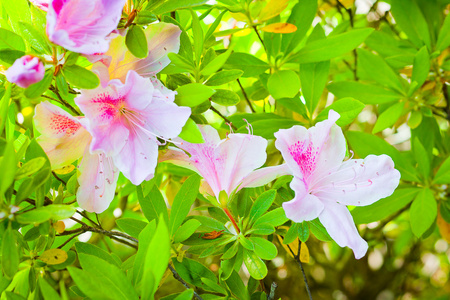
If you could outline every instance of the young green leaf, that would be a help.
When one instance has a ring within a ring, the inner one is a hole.
[[[323,120],[327,119],[329,110],[331,109],[339,113],[340,117],[336,123],[339,126],[345,126],[349,124],[354,121],[354,120],[364,108],[366,106],[357,100],[350,98],[343,98],[333,103],[322,111],[317,117],[315,121],[317,122]]]
[[[375,85],[351,81],[340,81],[338,82],[334,82],[327,86],[327,89],[332,93],[338,98],[351,97],[360,101],[365,104],[379,104],[397,101],[405,96],[394,91]]]
[[[239,69],[245,72],[241,77],[252,77],[257,76],[269,69],[271,67],[267,63],[256,57],[250,54],[241,52],[233,52],[228,59],[224,67],[228,69]]]
[[[183,222],[189,212],[191,207],[197,196],[200,185],[200,176],[194,174],[189,177],[183,184],[179,191],[175,197],[173,202],[171,212],[169,224],[169,228],[170,236],[173,236],[176,231]]]
[[[79,88],[86,89],[94,89],[99,85],[100,81],[96,74],[84,68],[77,65],[73,65],[71,66],[63,66],[62,72],[67,81],[75,86]]]
[[[327,82],[330,66],[330,61],[323,61],[323,62],[303,64],[300,65],[300,73],[301,87],[302,93],[305,99],[306,105],[311,116],[313,114],[315,109],[318,103]]]
[[[424,83],[427,79],[430,68],[430,59],[427,48],[424,45],[417,53],[414,59],[413,70],[411,78],[411,83],[416,82],[417,84],[416,89],[420,88]]]
[[[180,138],[188,142],[193,143],[203,143],[205,142],[201,133],[197,125],[192,119],[188,119],[186,123],[183,127],[181,132],[179,135]]]
[[[423,188],[418,194],[412,203],[410,210],[410,218],[411,228],[415,236],[419,238],[426,232],[435,221],[437,216],[437,205],[432,191],[428,188]]]
[[[168,222],[168,213],[166,204],[162,195],[158,188],[155,186],[153,186],[148,195],[144,197],[143,192],[142,185],[136,187],[139,202],[142,210],[144,214],[148,221],[155,219],[159,222],[159,218],[162,214],[166,223]]]
[[[134,25],[135,26],[131,26],[127,32],[126,36],[125,43],[129,51],[135,56],[142,59],[145,58],[149,54],[148,49],[148,45],[145,33],[142,27]]]
[[[270,190],[261,194],[252,205],[249,216],[249,224],[252,224],[268,210],[272,204],[275,199],[277,194],[276,190]]]
[[[116,224],[126,233],[132,236],[133,237],[138,238],[138,237],[140,233],[145,227],[148,223],[137,219],[131,218],[121,218],[116,220]]]
[[[244,72],[241,70],[223,70],[219,72],[212,75],[205,83],[205,85],[212,86],[219,86],[233,81],[237,79],[242,76]]]
[[[210,98],[215,92],[215,90],[211,88],[200,83],[191,83],[186,85],[181,86],[176,89],[177,93],[175,99],[175,103],[181,106],[185,106],[194,107],[202,103]]]
[[[12,279],[18,270],[19,264],[19,253],[14,232],[9,225],[8,228],[4,231],[2,239],[2,255],[1,259],[2,265],[2,269],[3,273],[7,278]]]
[[[398,102],[387,109],[380,114],[378,118],[372,131],[372,133],[377,133],[381,131],[394,125],[395,123],[400,117],[402,115],[405,104],[402,102]]]
[[[258,280],[261,280],[265,278],[268,272],[266,264],[257,256],[255,252],[246,250],[244,250],[244,263],[252,277]]]
[[[260,259],[270,260],[274,259],[277,256],[278,252],[276,247],[274,244],[263,238],[257,237],[250,237],[250,241],[253,243],[254,247],[254,251],[258,257],[262,258]]]
[[[237,105],[240,101],[240,99],[239,95],[234,92],[230,90],[224,89],[216,89],[216,91],[211,97],[211,101],[218,104],[225,106],[233,106]]]
[[[40,96],[45,92],[47,91],[51,84],[53,77],[53,71],[50,69],[45,72],[44,78],[40,81],[31,85],[27,88],[25,89],[24,94],[27,98],[36,98]]]
[[[275,99],[284,98],[291,98],[295,96],[299,92],[300,88],[300,80],[298,76],[294,71],[288,70],[282,70],[271,74],[268,80],[267,85],[268,90]]]

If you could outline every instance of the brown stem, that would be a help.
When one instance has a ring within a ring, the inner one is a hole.
[[[50,88],[49,89],[58,97],[59,101],[59,102],[72,111],[75,115],[80,116],[80,113],[72,106],[65,100],[63,99],[59,93],[59,91],[54,86],[50,86]]]
[[[211,110],[221,117],[225,122],[227,122],[228,125],[229,123],[231,127],[235,130],[237,130],[237,127],[234,125],[232,123],[229,119],[220,113],[217,109],[212,106],[210,106],[210,110]]]
[[[240,230],[235,220],[230,212],[227,207],[223,207],[224,212],[226,213],[233,225],[236,230],[236,231],[239,235],[240,231]]]
[[[293,256],[295,260],[298,264],[301,270],[305,284],[306,289],[310,300],[313,300],[312,297],[310,289],[308,284],[306,275],[301,262],[300,257],[301,241],[299,240],[298,252],[299,253],[295,254],[288,244],[287,246]]]
[[[243,94],[245,99],[246,99],[247,103],[250,108],[253,114],[254,112],[255,114],[255,110],[252,105],[250,100],[249,100],[248,96],[239,79],[237,79],[237,81]]]

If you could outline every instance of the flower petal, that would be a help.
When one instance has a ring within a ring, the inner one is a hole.
[[[125,0],[73,0],[69,1],[63,0],[53,0],[48,7],[46,32],[51,41],[72,51],[85,54],[103,53],[107,51],[109,46],[109,42],[106,38],[117,26],[121,16]]]
[[[105,154],[101,153],[90,154],[88,147],[87,147],[80,164],[79,169],[81,173],[78,178],[78,181],[80,185],[77,192],[77,201],[80,207],[90,212],[100,213],[107,209],[114,198],[119,172],[115,166],[114,166],[111,158],[105,156]]]
[[[239,185],[238,190],[247,187],[257,187],[262,186],[268,183],[281,176],[286,175],[291,175],[292,172],[287,164],[283,164],[278,166],[265,167],[254,171],[244,178],[241,184]]]
[[[130,134],[126,143],[120,152],[113,157],[114,162],[117,167],[123,174],[127,178],[134,184],[137,185],[141,184],[145,180],[150,179],[154,173],[157,164],[158,148],[156,138],[151,137],[140,131],[138,130]]]
[[[166,138],[173,138],[179,135],[183,127],[191,114],[191,109],[188,107],[181,107],[172,102],[163,100],[154,97],[153,100],[142,113],[148,121],[146,123],[144,127],[152,133],[158,136]]]
[[[398,170],[394,169],[394,164],[391,158],[386,155],[374,156],[376,155],[370,155],[363,159],[354,159],[344,162],[338,170],[323,178],[319,185],[321,190],[315,193],[320,199],[327,198],[325,199],[333,200],[345,205],[364,206],[369,205],[380,199],[391,195],[398,186],[400,178],[400,174]]]
[[[37,129],[42,135],[36,139],[46,153],[50,160],[53,169],[57,169],[70,164],[81,157],[86,147],[91,141],[91,136],[82,125],[78,119],[72,116],[61,108],[46,101],[37,104],[35,110],[34,122]]]
[[[221,141],[215,151],[216,162],[216,166],[221,178],[220,183],[221,183],[220,190],[225,190],[228,195],[239,186],[246,176],[248,176],[251,172],[260,167],[265,163],[267,156],[266,152],[267,144],[267,140],[261,137],[248,134],[229,134],[227,138]]]
[[[346,206],[339,204],[334,201],[326,200],[321,200],[324,202],[325,206],[322,212],[319,216],[319,219],[324,226],[331,237],[340,247],[350,247],[353,251],[356,259],[359,259],[366,254],[368,247],[367,242],[360,236],[354,223],[351,215]]]
[[[119,44],[113,43],[116,39],[119,41],[125,38],[115,38],[110,50],[105,54],[112,56],[113,60],[109,68],[110,78],[116,78],[124,80],[129,70],[135,70],[140,76],[149,77],[153,76],[169,64],[170,61],[167,55],[168,53],[173,52],[177,53],[180,46],[180,41],[179,37],[182,31],[176,25],[167,23],[159,22],[161,23],[152,24],[147,27],[146,32],[149,53],[147,57],[143,59],[138,59],[128,51],[126,51],[125,43],[123,41]]]
[[[302,126],[294,126],[289,129],[281,129],[273,135],[276,137],[275,146],[281,153],[288,166],[289,166],[294,176],[295,176],[301,179],[303,178],[303,174],[300,168],[291,152],[290,148],[294,145],[298,143],[305,143],[308,139],[308,132],[306,128]]]
[[[294,190],[295,194],[294,199],[288,202],[284,202],[282,206],[285,212],[287,218],[291,219],[295,222],[300,223],[304,221],[309,221],[314,219],[318,217],[324,208],[324,204],[315,196],[307,193],[307,189],[305,183],[300,179],[295,176],[289,186]]]

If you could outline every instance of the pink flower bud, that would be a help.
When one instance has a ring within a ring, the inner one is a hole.
[[[16,84],[22,88],[26,88],[32,84],[36,83],[43,79],[45,71],[45,67],[38,57],[36,57],[29,55],[25,55],[15,61],[13,65],[6,71],[6,76],[9,81]]]

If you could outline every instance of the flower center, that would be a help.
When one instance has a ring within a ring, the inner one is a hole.
[[[319,147],[314,148],[311,142],[306,140],[302,141],[298,141],[294,144],[288,147],[288,149],[291,155],[299,167],[306,181],[314,171],[316,167],[316,159],[319,153]]]

